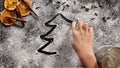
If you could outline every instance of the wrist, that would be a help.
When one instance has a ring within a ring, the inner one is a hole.
[[[98,68],[98,66],[96,58],[94,54],[94,53],[89,54],[91,53],[87,54],[85,54],[81,56],[79,56],[81,62],[85,68]]]
[[[78,54],[78,55],[81,61],[82,59],[86,60],[91,58],[92,59],[96,58],[95,57],[94,53],[90,52],[92,53],[84,53],[83,51],[83,54]]]
[[[91,49],[93,48],[89,49],[83,50],[82,49],[77,51],[77,53],[80,58],[85,58],[94,57],[95,55],[94,56],[94,51]]]

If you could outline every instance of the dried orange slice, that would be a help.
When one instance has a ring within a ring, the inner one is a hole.
[[[15,17],[16,19],[17,16],[15,11],[11,10],[8,10],[6,9],[2,11],[1,16],[1,21],[4,25],[9,26],[14,24],[16,20],[8,18],[6,17]]]
[[[17,9],[19,9],[19,11],[22,16],[26,16],[30,14],[31,11],[30,10],[26,5],[26,4],[27,2],[27,5],[31,8],[32,6],[32,2],[31,4],[30,0],[23,0],[26,2],[26,3],[25,3],[22,1],[20,1],[20,3],[18,5]]]
[[[4,4],[5,8],[9,10],[13,10],[16,9],[16,5],[18,4],[18,0],[5,0]]]

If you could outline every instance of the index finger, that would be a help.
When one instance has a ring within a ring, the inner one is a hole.
[[[76,31],[77,30],[76,27],[76,23],[74,22],[72,22],[72,31]]]

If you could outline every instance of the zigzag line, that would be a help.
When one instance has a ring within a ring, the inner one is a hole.
[[[39,47],[38,52],[45,54],[50,55],[56,54],[58,52],[51,52],[43,51],[43,49],[49,45],[49,44],[53,42],[54,38],[46,38],[46,36],[47,36],[58,26],[56,25],[50,25],[49,23],[53,21],[55,19],[57,19],[55,18],[59,15],[66,21],[70,23],[72,23],[72,21],[68,19],[63,15],[59,13],[52,18],[52,19],[45,23],[45,26],[48,27],[52,27],[52,29],[45,34],[40,36],[41,39],[48,41],[47,43],[40,48]]]

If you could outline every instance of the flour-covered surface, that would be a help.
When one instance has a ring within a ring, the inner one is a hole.
[[[45,40],[40,38],[40,36],[47,33],[53,27],[47,27],[46,28],[45,23],[53,18],[57,13],[61,13],[62,14],[66,17],[71,20],[76,21],[79,19],[90,24],[90,26],[94,27],[95,38],[94,41],[94,51],[96,52],[100,47],[105,46],[120,46],[120,0],[50,0],[51,2],[48,0],[31,0],[33,4],[32,8],[36,13],[39,17],[39,20],[35,19],[33,15],[32,14],[24,18],[27,22],[23,28],[15,27],[17,26],[5,27],[1,22],[0,25],[0,68],[81,68],[82,66],[76,54],[71,45],[71,39],[72,35],[71,30],[71,24],[66,21],[59,15],[49,24],[53,25],[57,25],[57,27],[47,36],[45,37],[50,38],[54,38],[53,42],[52,42],[46,47],[42,50],[49,52],[58,52],[55,54],[49,55],[43,54],[45,53],[38,52],[38,49],[45,45],[48,41]],[[0,0],[0,11],[2,11],[4,7],[3,6],[3,1],[5,0]]]

